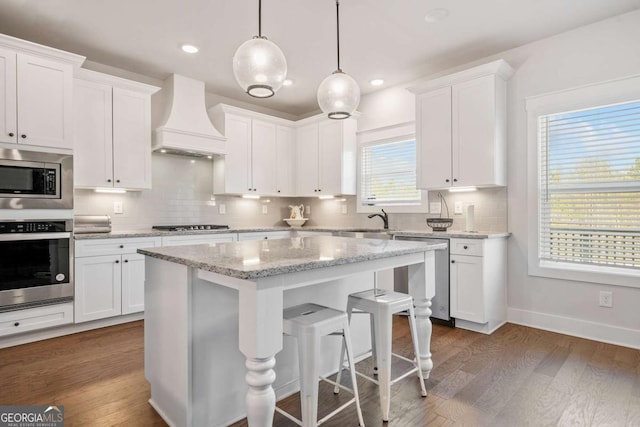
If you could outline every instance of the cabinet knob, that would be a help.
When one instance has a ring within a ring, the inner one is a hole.
[[[120,180],[116,180],[116,183],[120,183]]]
[[[319,190],[315,189],[314,188],[314,192],[317,192]]]
[[[452,180],[455,182],[459,181],[455,178]]]
[[[26,134],[22,134],[21,137],[21,138],[26,139],[27,137],[27,135]]]
[[[11,132],[7,134],[11,137],[15,136],[14,135],[14,134],[15,133]]]
[[[15,322],[14,325],[14,327],[17,327],[21,324],[19,322]]]
[[[267,240],[268,238],[269,237],[265,236],[264,239]]]
[[[455,264],[455,260],[451,260],[452,265],[454,262]]]
[[[466,245],[462,247],[466,250],[467,248],[468,250],[468,246]]]
[[[111,179],[107,179],[107,182],[110,183],[113,181]]]
[[[321,192],[321,189],[318,189],[318,192]]]
[[[250,188],[248,188],[248,191],[252,191],[252,189]]]
[[[121,262],[119,260],[115,260],[116,265],[117,264]]]
[[[119,245],[119,248],[122,248],[120,249],[124,248],[124,245]]]
[[[124,263],[128,263],[128,259],[127,261],[125,258]]]
[[[278,190],[276,191],[279,193],[282,191]]]
[[[448,179],[446,179],[445,182],[447,182],[447,183],[451,181]]]

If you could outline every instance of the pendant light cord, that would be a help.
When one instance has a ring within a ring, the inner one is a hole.
[[[339,18],[339,0],[336,0],[336,4],[337,30],[337,71],[341,72],[342,71],[340,65],[340,45]]]
[[[258,37],[261,38],[262,38],[261,29],[261,0],[259,0],[259,11],[258,28]]]

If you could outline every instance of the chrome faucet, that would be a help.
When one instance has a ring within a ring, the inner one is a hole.
[[[368,218],[372,218],[378,216],[384,221],[384,227],[382,227],[386,230],[389,229],[388,214],[383,210],[385,209],[381,209],[382,213],[377,213],[368,215]]]

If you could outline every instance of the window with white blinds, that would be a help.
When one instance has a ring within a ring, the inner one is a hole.
[[[538,254],[541,261],[557,262],[630,269],[640,269],[640,101],[562,113],[538,116],[539,178],[539,231]]]
[[[416,188],[416,141],[413,139],[400,141],[371,143],[361,146],[361,177],[360,181],[361,187],[360,200],[363,205],[373,206],[390,205],[420,205],[422,201],[421,191]]]

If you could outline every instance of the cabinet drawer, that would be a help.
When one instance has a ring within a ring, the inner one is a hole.
[[[160,246],[161,242],[161,237],[145,237],[141,238],[132,238],[96,239],[75,241],[75,257],[97,256],[110,255],[118,255],[130,253],[136,253],[137,249],[142,248],[147,248]]]
[[[0,313],[0,336],[3,336],[46,328],[60,325],[73,323],[73,303],[69,303],[53,305],[21,310],[4,313]]]
[[[450,239],[450,253],[460,255],[483,256],[484,239]]]
[[[245,233],[238,233],[238,241],[256,240],[273,239],[277,239],[290,238],[292,234],[288,231],[274,231],[272,232],[267,232]]]
[[[192,235],[183,235],[167,236],[162,238],[162,246],[176,246],[187,245],[208,244],[215,243],[236,242],[236,234],[228,233],[222,234]]]

